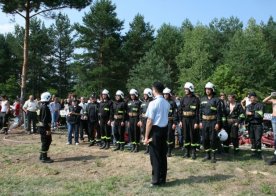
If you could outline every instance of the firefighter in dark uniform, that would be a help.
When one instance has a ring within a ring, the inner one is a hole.
[[[125,140],[124,141],[125,126],[126,114],[127,106],[124,100],[124,93],[120,90],[119,89],[116,93],[115,100],[113,103],[112,112],[111,117],[114,124],[114,136],[116,140],[116,145],[117,145],[114,151],[120,150],[122,151],[124,150]]]
[[[90,101],[87,106],[86,109],[88,111],[86,111],[88,119],[88,136],[89,146],[93,146],[95,143],[99,144],[101,140],[101,135],[98,122],[98,117],[99,103],[97,102],[97,98],[96,93],[92,93],[91,98],[90,96]],[[95,141],[95,132],[97,137]]]
[[[229,136],[230,133],[227,128],[228,126],[227,116],[227,112],[226,107],[228,103],[226,99],[226,94],[222,92],[220,94],[220,99],[222,114],[222,120],[221,129],[222,127],[225,131],[226,129],[226,131]],[[225,153],[229,153],[229,142],[230,138],[228,137],[227,141],[224,141],[221,146],[221,143],[220,143],[218,151],[221,152],[223,151]]]
[[[51,99],[51,95],[49,92],[45,92],[41,94],[41,104],[39,112],[39,122],[38,124],[39,132],[41,136],[41,144],[42,142],[41,149],[40,158],[41,162],[46,163],[51,163],[54,161],[47,156],[47,153],[49,149],[50,145],[52,141],[51,130],[50,126],[51,124],[51,115],[50,110],[48,106]]]
[[[229,136],[227,140],[224,143],[224,150],[226,149],[228,153],[230,143],[232,142],[234,149],[234,153],[238,153],[239,151],[239,134],[238,136],[239,129],[239,125],[244,121],[245,117],[244,110],[241,104],[237,102],[236,101],[235,95],[232,94],[228,95],[228,102],[226,106],[227,121],[227,125],[225,128]]]
[[[132,143],[132,147],[131,152],[139,152],[140,136],[139,120],[140,108],[141,103],[139,100],[138,95],[138,91],[134,89],[131,89],[129,94],[130,94],[131,99],[128,101],[127,106],[127,113],[128,117],[127,118],[129,122],[129,126],[130,142]]]
[[[108,149],[110,148],[111,136],[111,116],[112,102],[110,99],[108,90],[104,89],[102,92],[102,98],[99,104],[99,120],[101,135],[101,144],[100,149]]]
[[[200,123],[200,127],[202,130],[202,136],[203,146],[205,150],[206,154],[206,155],[203,160],[203,161],[210,160],[211,158],[211,162],[214,163],[216,162],[216,151],[218,150],[219,140],[218,136],[218,132],[221,128],[222,120],[222,115],[221,104],[219,98],[215,97],[215,89],[213,84],[209,82],[205,85],[205,96],[201,98],[200,103],[199,117]]]
[[[171,91],[169,88],[165,88],[163,91],[164,98],[169,102],[170,106],[170,108],[168,116],[168,124],[167,137],[167,141],[168,149],[167,156],[170,157],[172,156],[172,150],[174,147],[175,135],[174,135],[177,122],[177,106],[175,102],[171,97]]]
[[[258,103],[257,101],[257,97],[256,93],[253,92],[249,94],[249,98],[251,102],[246,108],[246,119],[248,123],[249,134],[251,142],[251,145],[252,157],[260,158],[261,159],[262,158],[261,149],[261,140],[263,132],[263,125],[262,127],[264,112],[264,107],[262,103]]]
[[[144,98],[141,104],[140,109],[140,117],[139,126],[141,129],[141,133],[142,131],[143,136],[145,136],[146,127],[147,117],[145,116],[149,103],[153,100],[152,96],[153,98],[152,90],[149,88],[145,88],[143,94],[144,94]],[[146,154],[150,153],[149,152],[149,145],[146,145],[145,155]]]
[[[179,109],[180,126],[183,130],[184,136],[184,141],[185,151],[184,158],[186,158],[190,157],[190,153],[192,153],[192,159],[196,159],[196,150],[200,145],[199,124],[199,110],[200,102],[199,98],[194,95],[194,86],[191,82],[186,82],[184,86],[185,94],[185,96],[181,99]]]

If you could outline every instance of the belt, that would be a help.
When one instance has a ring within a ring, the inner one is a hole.
[[[123,115],[114,115],[114,119],[119,120],[119,119],[123,119]]]
[[[183,112],[183,116],[195,116],[195,112],[189,111],[187,112]]]
[[[202,119],[208,121],[215,120],[216,118],[216,116],[214,115],[202,115]]]
[[[238,122],[238,119],[227,119],[227,122],[231,124],[231,123],[235,123]]]
[[[139,115],[135,112],[130,112],[127,114],[131,117],[135,117]]]
[[[169,122],[170,121],[174,119],[173,117],[168,117]]]

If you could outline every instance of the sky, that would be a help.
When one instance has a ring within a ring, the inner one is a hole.
[[[148,22],[157,30],[162,24],[166,23],[180,27],[183,21],[187,18],[194,24],[199,22],[207,26],[214,18],[218,18],[234,16],[239,18],[243,22],[245,26],[250,18],[254,18],[259,23],[262,21],[266,23],[271,15],[276,21],[276,0],[111,0],[116,6],[116,12],[119,19],[124,21],[124,31],[128,30],[129,26],[136,14],[140,14],[144,16],[146,22]],[[0,33],[3,34],[14,31],[15,23],[24,26],[24,20],[20,17],[15,17],[0,12]],[[88,7],[80,11],[67,9],[61,10],[68,15],[72,24],[77,22],[82,23],[82,18],[85,13],[89,12],[90,8]],[[54,22],[53,20],[41,18],[47,26]]]

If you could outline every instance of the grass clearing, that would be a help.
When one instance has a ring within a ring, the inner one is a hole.
[[[228,156],[219,156],[216,164],[201,161],[203,154],[199,153],[199,158],[195,161],[181,158],[182,152],[179,150],[174,150],[174,156],[168,159],[168,181],[165,186],[157,188],[149,188],[151,177],[151,169],[149,156],[144,155],[142,151],[136,154],[128,152],[114,152],[111,150],[99,150],[97,146],[89,147],[87,143],[82,143],[78,146],[71,145],[71,146],[66,145],[66,135],[53,134],[53,142],[50,148],[49,156],[54,159],[55,162],[51,164],[43,164],[38,161],[40,145],[40,140],[39,135],[9,134],[8,136],[0,135],[0,183],[1,191],[0,195],[128,195],[236,195],[276,195],[276,166],[266,166],[262,160],[254,160],[250,158],[250,152],[244,148],[238,157],[231,154]],[[272,153],[266,150],[264,154],[269,157]]]

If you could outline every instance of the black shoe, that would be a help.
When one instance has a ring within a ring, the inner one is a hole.
[[[136,153],[139,152],[139,145],[136,145],[134,151],[132,152]]]
[[[55,162],[51,159],[49,158],[51,157],[47,157],[47,153],[41,153],[41,159],[40,159],[42,163],[52,163]]]
[[[148,154],[149,152],[149,146],[147,144],[145,152],[144,153],[144,154]]]
[[[172,156],[172,152],[171,154],[172,151],[172,148],[170,146],[168,149],[167,157],[171,157]]]
[[[110,142],[106,142],[106,145],[104,149],[106,150],[110,148]]]
[[[185,150],[185,152],[183,156],[183,158],[190,158],[190,148],[188,146]]]
[[[276,155],[274,155],[272,159],[267,162],[268,165],[271,165],[276,164]]]
[[[212,152],[211,161],[211,163],[216,163],[216,153],[214,152]]]
[[[121,144],[120,151],[124,151],[124,144]]]
[[[133,144],[130,152],[134,152],[135,148],[136,148],[136,144]]]
[[[107,144],[104,140],[102,144],[100,147],[100,149],[104,149],[106,146]]]
[[[229,153],[229,147],[227,146],[228,147],[223,147],[223,152],[225,153]]]
[[[239,154],[240,150],[238,148],[234,148],[234,154]]]
[[[120,150],[120,144],[118,142],[117,147],[112,151],[116,151]]]
[[[194,147],[192,150],[192,155],[191,156],[194,161],[196,158],[196,149]]]
[[[206,154],[202,161],[204,162],[211,159],[211,156],[209,151],[207,152],[206,153]]]

